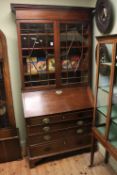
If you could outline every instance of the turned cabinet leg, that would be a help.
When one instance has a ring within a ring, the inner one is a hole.
[[[109,154],[106,150],[105,155],[104,163],[105,162],[107,164],[109,160]]]
[[[95,140],[94,136],[92,136],[92,143],[91,152],[90,161],[90,165],[88,166],[92,167],[93,166],[94,158],[95,148],[96,138]]]

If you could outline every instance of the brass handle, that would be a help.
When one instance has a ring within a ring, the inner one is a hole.
[[[66,145],[66,141],[64,141],[63,144]]]
[[[47,127],[43,127],[43,131],[46,132],[50,131],[50,127],[46,126]]]
[[[79,134],[83,133],[83,129],[78,129],[77,128],[76,133]]]
[[[62,117],[63,121],[65,118],[64,114]]]
[[[50,119],[49,118],[45,118],[42,120],[44,124],[46,124],[50,123]]]
[[[78,120],[76,124],[79,125],[83,125],[83,121],[81,120],[79,120],[79,122]]]
[[[51,137],[50,135],[46,135],[42,138],[44,138],[44,140],[48,141],[52,138]]]

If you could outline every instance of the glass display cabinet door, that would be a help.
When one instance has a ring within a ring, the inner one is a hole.
[[[62,85],[80,84],[83,83],[83,84],[88,82],[88,71],[89,57],[88,53],[89,46],[88,39],[89,29],[89,25],[85,23],[86,24],[78,23],[61,23],[60,26],[60,52],[61,70],[61,79]]]
[[[107,115],[109,107],[109,100],[110,86],[111,88],[110,82],[111,78],[112,60],[112,53],[113,45],[111,44],[100,44],[99,47],[99,56],[98,77],[97,94],[96,117],[96,126],[98,126],[97,128],[104,136],[105,134],[105,132]]]
[[[7,108],[6,99],[5,88],[4,84],[3,69],[3,63],[1,59],[0,62],[0,128],[8,127],[8,119]]]
[[[116,55],[115,61],[114,78],[113,88],[112,103],[111,114],[111,118],[110,123],[111,121],[110,128],[109,137],[109,141],[113,147],[117,149],[117,58],[116,60],[117,56]],[[116,47],[117,49],[117,44]]]
[[[36,23],[32,22],[34,23],[20,23],[21,42],[22,54],[23,73],[22,74],[24,82],[23,81],[24,87],[43,86],[43,85],[46,86],[55,85],[55,68],[54,49],[54,39],[53,24],[51,23]]]

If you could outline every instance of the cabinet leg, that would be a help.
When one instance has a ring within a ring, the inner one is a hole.
[[[109,160],[109,154],[106,150],[105,155],[104,163],[105,162],[107,164]]]
[[[36,159],[30,160],[29,158],[29,167],[32,168],[33,168],[37,165],[39,165],[40,160],[43,160],[39,158],[40,159]]]
[[[93,166],[94,158],[95,148],[96,138],[95,140],[94,136],[92,136],[92,145],[91,150],[90,163],[89,167],[92,167]]]

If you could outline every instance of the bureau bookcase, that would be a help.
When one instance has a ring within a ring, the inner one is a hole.
[[[92,117],[93,99],[90,87],[91,79],[91,31],[92,27],[91,24],[92,8],[85,8],[54,6],[15,4],[11,4],[12,11],[16,16],[16,20],[18,37],[19,57],[22,86],[22,97],[27,133],[27,147],[30,166],[33,167],[40,159],[61,153],[65,153],[82,149],[90,148],[91,144],[91,131]]]

